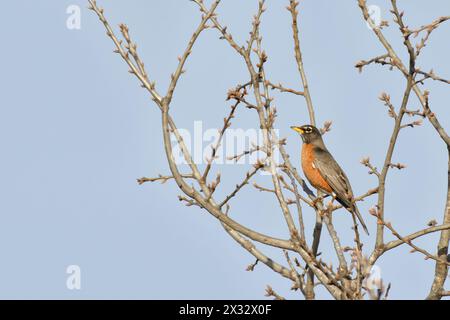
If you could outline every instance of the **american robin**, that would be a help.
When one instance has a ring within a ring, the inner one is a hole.
[[[320,131],[315,127],[311,125],[306,125],[302,126],[292,126],[291,128],[300,134],[303,141],[301,157],[302,170],[310,183],[317,189],[328,195],[331,195],[335,199],[350,212],[355,214],[360,222],[366,233],[369,234],[367,228],[355,203],[351,186],[347,176],[327,149],[323,141]]]

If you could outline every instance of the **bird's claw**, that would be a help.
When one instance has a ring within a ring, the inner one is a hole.
[[[324,198],[324,196],[318,196],[314,199],[313,199],[312,203],[314,207],[317,207],[317,204],[322,202]]]

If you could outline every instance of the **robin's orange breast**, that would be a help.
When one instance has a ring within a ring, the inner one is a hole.
[[[308,180],[316,189],[320,189],[327,192],[332,193],[333,190],[330,186],[322,176],[318,169],[314,165],[314,153],[313,148],[315,147],[311,144],[304,143],[302,147],[302,151],[301,158],[302,169],[305,175]]]

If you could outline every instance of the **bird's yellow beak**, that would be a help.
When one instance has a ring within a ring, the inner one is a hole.
[[[304,133],[304,130],[300,127],[295,126],[291,126],[290,128],[299,133],[302,134]]]

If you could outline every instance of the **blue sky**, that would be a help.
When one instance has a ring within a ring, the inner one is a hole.
[[[266,284],[288,298],[301,298],[290,290],[290,283],[259,264],[252,273],[244,270],[255,260],[225,233],[218,222],[204,212],[183,206],[177,199],[179,192],[173,183],[137,185],[136,178],[168,173],[160,129],[160,113],[117,55],[112,53],[113,45],[96,17],[86,9],[87,1],[16,0],[4,3],[0,16],[0,33],[5,47],[0,53],[2,95],[0,123],[1,166],[0,239],[2,250],[0,269],[0,298],[117,298],[174,299],[263,298]],[[382,164],[393,124],[378,97],[383,90],[390,94],[395,105],[399,105],[405,84],[400,74],[381,67],[369,67],[360,75],[353,66],[357,61],[385,53],[362,19],[356,1],[319,1],[305,0],[301,2],[299,20],[304,59],[318,122],[333,120],[333,130],[325,136],[325,142],[350,177],[355,193],[360,194],[375,186],[376,181],[358,161],[368,155],[379,168]],[[386,217],[403,235],[421,229],[432,219],[441,221],[444,207],[447,177],[446,149],[432,127],[426,121],[422,127],[402,130],[393,160],[407,164],[407,170],[389,172],[387,183]],[[98,0],[112,24],[127,23],[151,77],[163,91],[199,19],[199,11],[191,1]],[[204,128],[218,128],[231,103],[225,101],[227,90],[248,79],[243,62],[212,29],[201,36],[187,65],[173,101],[173,116],[180,128],[193,130],[194,122],[201,120]],[[299,80],[293,55],[289,14],[285,8],[289,1],[267,1],[267,10],[262,20],[263,45],[269,57],[266,70],[272,81],[299,88]],[[435,265],[405,246],[387,254],[378,262],[384,281],[392,284],[391,297],[401,299],[423,298],[428,293]],[[287,238],[287,230],[275,199],[248,186],[233,203],[233,217],[238,221],[274,236]],[[308,122],[305,102],[300,98],[284,94],[274,94],[279,115],[276,126],[282,136],[286,136],[293,163],[299,165],[300,142],[288,126]],[[240,44],[244,42],[251,27],[250,19],[257,9],[257,1],[223,1],[218,10],[219,17]],[[450,26],[445,25],[434,32],[418,63],[425,71],[433,69],[444,78],[450,78],[448,34]],[[450,12],[450,2],[444,0],[426,1],[399,1],[409,25],[418,27]],[[444,127],[449,128],[448,86],[429,82],[430,102]],[[249,165],[219,165],[223,178],[223,196],[246,173]],[[344,243],[351,244],[350,217],[341,210],[333,219]],[[81,267],[81,290],[68,290],[66,269],[70,264]],[[69,30],[66,26],[68,5],[81,6],[81,30]],[[238,128],[254,128],[257,119],[251,110],[239,109],[234,126]],[[398,29],[393,24],[385,32],[403,58],[406,54]],[[375,221],[366,212],[377,200],[373,196],[359,206],[371,230],[375,229]],[[324,237],[320,250],[323,256],[335,261],[329,238]],[[421,247],[434,251],[438,234],[416,241]],[[392,21],[387,1],[368,1],[380,6],[383,19]],[[305,220],[311,234],[314,219],[313,212],[306,211]],[[420,106],[415,97],[410,102],[411,110]],[[365,238],[367,251],[373,247],[373,240]],[[257,183],[268,183],[268,177],[258,176]],[[275,258],[284,259],[279,252],[269,249]],[[322,290],[318,290],[319,298],[330,297]]]

